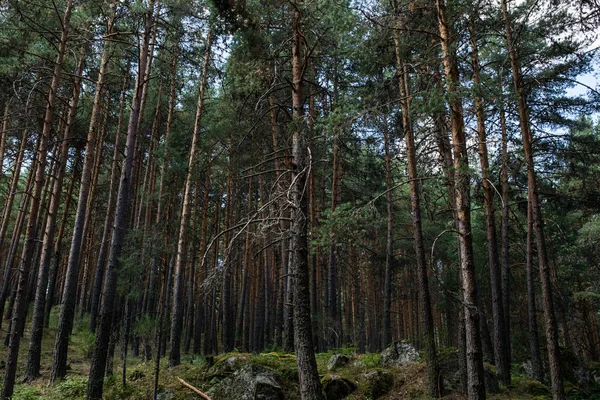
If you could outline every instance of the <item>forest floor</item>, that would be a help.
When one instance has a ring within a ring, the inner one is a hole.
[[[230,353],[210,359],[198,356],[184,355],[180,366],[167,368],[167,358],[162,358],[159,382],[159,391],[162,399],[194,399],[201,398],[179,382],[178,377],[205,392],[224,378],[223,374],[215,373],[215,367],[224,360],[233,356],[246,362],[261,365],[274,372],[285,392],[285,399],[299,399],[295,357],[291,354],[270,352],[257,354]],[[75,325],[69,349],[69,371],[66,379],[50,387],[48,383],[51,365],[55,330],[50,328],[45,331],[43,344],[41,377],[29,385],[18,381],[13,400],[55,399],[62,400],[85,398],[91,353],[95,338],[87,329],[87,320],[79,320]],[[394,378],[390,392],[378,398],[384,400],[409,399],[427,399],[425,363],[421,362],[405,367],[382,369],[379,364],[379,354],[352,355],[352,349],[342,349],[340,353],[345,353],[360,361],[335,370],[334,374],[358,383],[356,391],[345,398],[349,400],[371,399],[361,382],[364,372],[376,370],[390,373]],[[122,383],[122,361],[117,346],[114,363],[114,375],[105,378],[104,399],[151,399],[153,391],[154,360],[146,363],[139,357],[127,357],[126,384]],[[550,399],[548,388],[516,372],[513,376],[513,385],[509,388],[500,385],[500,393],[488,395],[488,399]],[[17,377],[23,377],[26,362],[29,336],[27,331],[21,345]],[[333,352],[316,354],[320,374],[328,379],[327,363]],[[450,392],[443,399],[462,399],[466,397]],[[6,347],[0,344],[0,360],[5,360]],[[2,338],[7,328],[7,322],[3,320]],[[52,327],[56,315],[54,311],[50,323]],[[0,368],[4,368],[4,362],[0,361]]]

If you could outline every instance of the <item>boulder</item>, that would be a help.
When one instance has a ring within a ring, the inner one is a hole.
[[[350,362],[351,358],[349,356],[341,354],[335,354],[330,357],[330,358],[328,362],[327,367],[329,371],[333,371],[338,368],[342,367],[346,365]]]
[[[488,365],[484,365],[484,382],[485,388],[487,393],[491,393],[492,394],[500,392],[499,381],[495,373]]]
[[[240,369],[236,370],[231,376],[225,379],[209,390],[207,394],[214,400],[227,400],[231,399],[244,400],[284,400],[284,392],[275,375],[272,371],[260,365],[254,364],[247,364]]]
[[[404,341],[395,341],[381,353],[381,365],[386,368],[411,365],[417,361],[420,357],[414,346]]]
[[[157,399],[160,400],[171,400],[173,399],[175,394],[175,390],[173,389],[163,389],[165,390],[161,390],[157,395]]]
[[[338,375],[326,375],[322,380],[322,382],[327,400],[340,400],[345,398],[355,391],[357,388],[356,384],[355,384],[349,380]]]
[[[394,382],[394,377],[389,373],[384,371],[378,370],[374,370],[365,373],[361,376],[364,381],[363,388],[363,392],[367,398],[372,399],[376,399],[390,392],[393,386]]]
[[[250,357],[246,354],[238,354],[234,355],[231,355],[225,358],[219,360],[214,363],[209,370],[208,373],[211,376],[221,376],[219,377],[227,376],[231,374],[241,368],[248,363]]]

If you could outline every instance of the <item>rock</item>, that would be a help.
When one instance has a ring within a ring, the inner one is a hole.
[[[338,375],[326,375],[322,380],[326,397],[327,400],[339,400],[343,399],[355,391],[357,387],[354,383],[349,380]]]
[[[359,359],[356,359],[352,364],[353,367],[360,368],[365,368],[366,366],[365,362]]]
[[[498,378],[488,365],[484,365],[484,380],[485,388],[487,393],[499,393],[500,390]]]
[[[249,359],[249,355],[243,354],[237,355],[232,355],[225,358],[219,360],[211,367],[209,371],[209,375],[216,376],[226,376],[231,374],[241,368],[248,363]]]
[[[350,360],[350,357],[346,355],[340,354],[335,354],[330,357],[330,358],[327,365],[328,370],[331,371],[344,366],[348,364]]]
[[[394,381],[394,377],[389,373],[384,371],[378,370],[374,370],[363,374],[362,376],[364,380],[363,388],[363,392],[367,398],[376,399],[390,392],[393,386]]]
[[[404,341],[397,341],[393,343],[381,353],[381,365],[386,368],[390,367],[405,366],[411,365],[417,361],[420,357],[414,346]]]
[[[173,389],[167,389],[160,391],[157,395],[157,399],[160,400],[171,400],[174,398],[175,390]]]
[[[272,371],[260,365],[254,364],[247,364],[241,368],[237,370],[229,377],[225,379],[209,390],[207,394],[214,400],[228,400],[232,399],[241,400],[284,400],[284,392],[275,375]]]

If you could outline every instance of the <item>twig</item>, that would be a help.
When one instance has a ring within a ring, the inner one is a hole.
[[[205,400],[212,400],[210,397],[205,394],[195,387],[190,384],[186,382],[182,379],[178,377],[177,376],[177,380],[184,386],[188,388]]]

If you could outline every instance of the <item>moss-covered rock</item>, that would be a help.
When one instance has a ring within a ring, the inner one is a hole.
[[[345,398],[355,391],[357,389],[357,385],[350,380],[346,378],[342,377],[338,375],[334,375],[326,374],[321,381],[327,400],[340,400]]]
[[[284,394],[283,389],[276,376],[272,371],[263,366],[255,364],[248,364],[236,371],[229,377],[223,380],[208,391],[209,396],[215,400],[228,400],[232,399],[247,400],[284,400]]]
[[[419,360],[420,356],[415,347],[409,343],[401,340],[400,340],[393,343],[381,353],[381,366],[386,368],[391,367],[406,366],[411,365]]]
[[[241,368],[248,363],[250,359],[250,355],[241,353],[242,354],[230,354],[226,355],[214,362],[214,365],[208,370],[208,375],[212,377],[222,377],[230,375]]]
[[[342,354],[335,354],[330,357],[327,366],[328,371],[333,371],[338,368],[345,366],[349,363],[351,359],[349,356]]]
[[[364,395],[369,399],[376,399],[390,392],[394,384],[394,379],[393,375],[380,369],[376,369],[362,374],[360,388]]]

